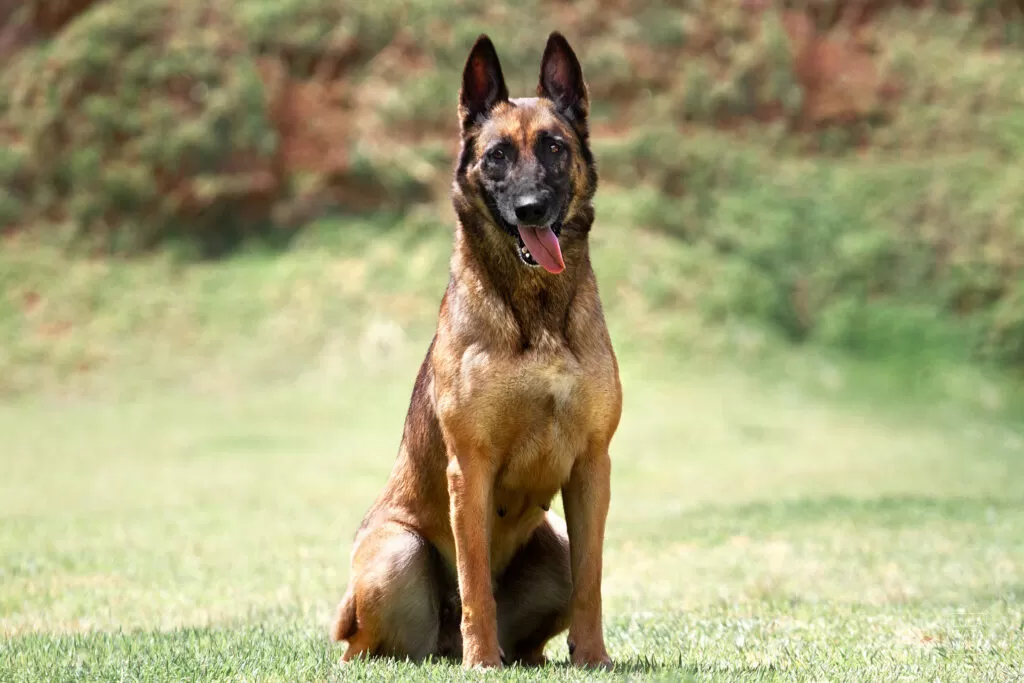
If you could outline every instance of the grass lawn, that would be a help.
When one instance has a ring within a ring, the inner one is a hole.
[[[392,466],[414,372],[425,348],[443,283],[450,234],[422,227],[367,246],[354,226],[346,239],[363,246],[361,260],[345,257],[322,235],[274,259],[252,255],[209,266],[61,264],[40,247],[12,245],[5,254],[7,307],[33,287],[43,302],[1,320],[6,398],[0,405],[0,681],[461,679],[457,667],[378,662],[342,668],[325,635],[330,617],[346,583],[351,536]],[[863,381],[863,367],[802,351],[749,351],[750,340],[704,355],[699,344],[668,333],[677,322],[640,304],[674,276],[668,241],[607,230],[596,239],[597,263],[614,336],[620,343],[626,401],[623,422],[613,445],[613,496],[605,558],[605,638],[618,667],[608,678],[803,680],[1016,680],[1024,677],[1024,432],[1010,414],[993,410],[1001,385],[978,384],[936,367],[942,396]],[[564,638],[548,647],[554,663],[543,671],[505,670],[496,679],[590,680],[590,674],[568,668]],[[661,270],[638,276],[616,253],[628,238],[632,254],[660,253]],[[85,360],[109,365],[89,381],[51,376]],[[69,339],[46,337],[61,319],[73,328]]]

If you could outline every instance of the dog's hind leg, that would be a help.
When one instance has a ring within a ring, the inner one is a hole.
[[[357,629],[356,611],[354,595],[349,591],[347,591],[338,606],[335,619],[331,626],[330,635],[333,642],[350,639],[355,633]]]
[[[546,662],[543,652],[545,645],[552,637],[568,628],[572,585],[568,537],[562,520],[549,511],[548,517],[534,533],[530,540],[518,551],[498,581],[497,602],[499,641],[508,661],[528,665],[540,665]]]
[[[442,591],[436,572],[436,562],[431,545],[421,536],[403,525],[386,522],[360,539],[352,561],[353,575],[332,634],[350,643],[342,659],[347,661],[361,654],[393,657],[418,661],[439,653],[439,634]]]

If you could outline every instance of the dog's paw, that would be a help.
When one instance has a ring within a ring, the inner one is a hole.
[[[571,661],[574,666],[610,671],[613,667],[613,663],[602,642],[588,647],[577,646],[575,642],[568,642]]]
[[[479,658],[473,657],[463,657],[463,668],[471,670],[498,669],[503,667],[503,663],[499,655],[494,657],[483,657]]]
[[[503,650],[499,647],[495,648],[466,648],[463,658],[463,666],[467,669],[479,669],[502,668],[505,660],[505,656]]]
[[[593,656],[572,656],[572,664],[575,666],[591,669],[610,671],[613,669],[613,663],[610,657],[606,654],[596,654]]]

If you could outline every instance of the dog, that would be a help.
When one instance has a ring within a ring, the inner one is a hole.
[[[589,93],[578,58],[564,36],[556,31],[549,35],[541,62],[537,97],[510,98],[495,48],[486,33],[476,39],[465,64],[459,98],[461,147],[451,191],[457,220],[448,285],[441,302],[436,332],[416,378],[397,459],[386,485],[362,522],[351,553],[351,577],[330,632],[333,642],[348,641],[341,661],[381,655],[417,661],[432,657],[460,660],[465,668],[544,664],[545,643],[567,629],[571,662],[577,666],[611,667],[602,629],[602,557],[610,494],[610,443],[619,423],[623,399],[618,365],[604,317],[588,248],[598,178],[588,133]],[[566,519],[548,509],[560,491]]]

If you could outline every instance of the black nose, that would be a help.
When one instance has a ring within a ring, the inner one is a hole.
[[[544,201],[532,199],[516,205],[515,210],[515,215],[520,222],[527,225],[539,225],[548,213],[548,204]]]

